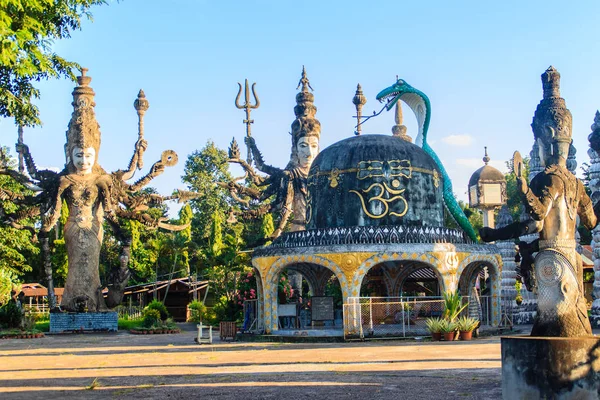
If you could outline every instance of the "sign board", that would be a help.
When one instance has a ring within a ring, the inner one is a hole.
[[[279,304],[278,307],[278,317],[295,317],[297,314],[297,306],[296,302],[291,304]]]
[[[501,184],[497,184],[483,183],[484,204],[489,205],[501,205],[502,203],[501,188]]]
[[[334,320],[334,306],[333,297],[311,297],[311,317],[312,321],[323,321]]]

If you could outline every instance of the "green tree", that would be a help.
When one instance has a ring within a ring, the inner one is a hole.
[[[72,32],[81,29],[82,19],[91,19],[91,6],[105,4],[107,0],[1,0],[0,5],[0,41],[1,45],[0,56],[0,116],[14,118],[17,125],[33,126],[41,124],[38,108],[33,104],[33,100],[40,97],[40,93],[33,83],[51,78],[65,77],[75,80],[73,69],[80,69],[79,64],[62,58],[52,50],[52,46],[55,40],[69,38]]]
[[[201,193],[203,197],[191,201],[190,205],[194,212],[193,235],[198,244],[204,245],[208,239],[212,223],[211,218],[216,211],[223,221],[230,208],[228,201],[229,197],[227,191],[213,183],[218,181],[226,182],[232,179],[228,170],[227,155],[225,151],[218,149],[212,141],[208,141],[205,147],[198,151],[193,152],[186,161],[184,173],[182,177],[183,182],[187,184],[191,190]]]
[[[25,272],[32,272],[32,265],[37,261],[37,257],[39,250],[35,244],[31,232],[27,230],[16,229],[12,227],[0,224],[0,270],[8,271],[17,276],[23,276]],[[8,176],[0,175],[0,188],[11,193],[20,194],[30,194],[18,183]],[[17,212],[18,208],[13,202],[8,200],[0,200],[0,214]],[[7,160],[8,168],[14,169],[16,162],[13,157]],[[20,221],[25,225],[33,226],[37,221],[34,219],[24,221]],[[3,147],[4,154],[8,154],[8,149]]]

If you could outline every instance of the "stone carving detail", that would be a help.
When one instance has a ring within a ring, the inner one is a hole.
[[[284,233],[266,248],[256,249],[257,254],[272,249],[319,246],[361,244],[408,243],[433,243],[472,244],[469,238],[460,230],[446,228],[418,227],[395,225],[377,227],[363,226],[328,228]]]
[[[95,118],[94,107],[94,91],[89,85],[92,77],[86,76],[84,68],[73,93],[73,113],[67,129],[65,150],[66,164],[64,170],[59,173],[37,170],[27,146],[19,144],[17,149],[24,157],[30,177],[11,171],[6,165],[0,166],[0,173],[10,176],[37,193],[32,196],[24,196],[13,201],[21,209],[16,213],[0,212],[0,222],[14,226],[27,215],[41,214],[42,224],[39,232],[44,266],[48,281],[50,304],[54,309],[53,298],[52,269],[50,258],[49,233],[59,220],[64,200],[68,208],[69,215],[64,226],[64,235],[69,267],[61,308],[70,311],[104,311],[119,304],[129,277],[128,265],[131,240],[120,226],[119,218],[135,220],[152,229],[182,230],[186,227],[167,224],[164,218],[154,218],[146,211],[151,207],[172,199],[184,200],[196,197],[193,193],[183,191],[173,196],[164,197],[159,195],[137,193],[149,182],[164,171],[165,167],[175,165],[177,161],[177,154],[171,150],[163,152],[161,160],[152,165],[150,172],[132,184],[126,182],[143,163],[142,159],[147,143],[143,136],[143,125],[142,118],[149,105],[141,90],[135,103],[139,118],[139,135],[134,152],[127,169],[108,173],[97,163],[101,140],[100,128]],[[99,255],[103,237],[103,224],[106,220],[123,246],[119,266],[114,266],[109,278],[108,295],[104,300],[99,274]]]
[[[525,208],[532,219],[511,224],[503,228],[495,229],[484,228],[481,232],[482,239],[486,241],[514,238],[538,231],[540,239],[528,244],[522,241],[518,247],[521,254],[521,274],[528,289],[537,291],[537,312],[531,336],[551,336],[570,337],[592,335],[583,290],[581,258],[577,252],[575,239],[578,215],[583,224],[591,229],[597,225],[597,213],[582,184],[567,168],[567,160],[570,154],[572,117],[559,93],[559,73],[551,66],[542,76],[544,96],[537,108],[533,120],[532,127],[538,150],[540,167],[545,168],[535,176],[528,185],[524,177],[518,173],[517,185]],[[515,165],[514,171],[522,170],[520,165]]]

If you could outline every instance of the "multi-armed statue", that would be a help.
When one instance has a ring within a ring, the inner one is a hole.
[[[142,167],[143,153],[148,146],[143,136],[143,115],[149,106],[142,90],[134,104],[139,116],[139,136],[132,159],[126,169],[107,174],[98,163],[101,135],[94,111],[94,91],[89,85],[91,79],[84,68],[73,93],[73,112],[66,134],[65,154],[66,158],[65,168],[59,173],[46,170],[38,171],[26,145],[18,145],[17,149],[24,157],[29,177],[7,167],[6,163],[0,166],[0,174],[9,175],[36,194],[29,196],[19,195],[0,189],[0,197],[9,198],[20,208],[15,212],[8,213],[0,209],[0,221],[16,228],[28,228],[20,222],[30,216],[41,215],[42,222],[39,232],[45,271],[47,276],[51,307],[53,303],[52,266],[50,260],[50,248],[48,235],[60,218],[63,201],[68,207],[68,217],[64,225],[64,235],[68,258],[68,271],[61,308],[70,311],[103,311],[120,303],[129,277],[128,265],[131,240],[121,226],[120,218],[139,221],[149,229],[162,228],[169,230],[180,230],[186,227],[165,223],[166,218],[154,218],[147,212],[149,208],[171,199],[186,200],[197,196],[195,194],[181,191],[166,197],[154,194],[140,193],[141,189],[164,171],[165,167],[176,165],[178,155],[170,150],[164,151],[160,160],[152,165],[150,172],[132,184],[125,182],[133,177],[135,170]],[[113,267],[109,278],[108,295],[104,300],[99,273],[99,259],[103,236],[103,220],[108,222],[122,246],[120,265]]]
[[[290,225],[290,231],[304,230],[306,223],[305,217],[306,211],[307,178],[310,167],[319,150],[320,123],[315,117],[317,109],[314,104],[314,95],[308,91],[312,89],[303,67],[302,76],[298,85],[301,90],[296,96],[297,105],[293,108],[296,118],[291,125],[292,145],[290,160],[285,169],[270,166],[265,163],[253,137],[248,134],[244,140],[253,157],[256,168],[269,176],[265,178],[259,175],[249,162],[242,160],[237,142],[233,139],[229,152],[229,162],[241,165],[245,171],[245,175],[230,182],[219,182],[220,186],[228,188],[232,197],[240,204],[242,217],[247,218],[258,218],[270,212],[279,213],[279,219],[273,237],[278,237],[284,230],[292,212],[294,217]],[[249,177],[258,189],[246,186],[238,183]],[[246,95],[249,88],[246,83]],[[270,200],[274,195],[276,200]],[[248,118],[244,122],[252,121]],[[252,161],[250,156],[247,161]]]
[[[582,183],[567,168],[567,160],[572,139],[572,116],[559,92],[560,74],[551,66],[542,76],[543,98],[535,111],[532,127],[542,165],[545,169],[534,177],[529,185],[523,175],[521,156],[516,152],[513,160],[519,193],[531,220],[512,224],[500,229],[483,228],[480,232],[483,241],[504,240],[520,237],[529,233],[539,232],[539,239],[529,244],[523,243],[519,246],[522,258],[520,270],[528,289],[537,291],[537,314],[531,334],[535,336],[573,337],[592,335],[583,289],[582,260],[576,249],[576,233],[578,216],[586,227],[591,229],[596,226],[600,208],[593,205]]]

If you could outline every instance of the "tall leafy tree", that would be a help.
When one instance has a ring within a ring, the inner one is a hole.
[[[39,250],[30,231],[26,230],[22,230],[0,224],[0,275],[3,277],[0,280],[0,292],[10,292],[12,285],[25,277],[29,278],[34,272],[33,266],[37,266]],[[0,175],[0,188],[12,193],[19,194],[25,194],[22,186],[9,177],[4,175]],[[0,213],[4,212],[9,213],[15,212],[17,208],[10,200],[6,199],[2,200],[2,196],[0,196]],[[12,157],[7,160],[8,168],[15,168],[16,162]],[[28,225],[34,225],[36,220],[22,222]],[[4,154],[8,154],[6,148],[4,148]]]
[[[182,180],[192,190],[202,194],[201,198],[190,201],[191,208],[194,212],[194,217],[192,230],[194,239],[200,247],[205,246],[209,238],[212,222],[212,217],[215,212],[219,213],[221,220],[225,220],[226,215],[230,208],[228,201],[228,192],[214,183],[218,181],[226,182],[232,178],[228,170],[227,155],[225,151],[218,149],[212,141],[208,141],[204,148],[191,154],[187,159]]]
[[[66,60],[53,51],[52,46],[55,40],[69,38],[72,32],[81,29],[82,20],[91,19],[90,9],[96,5],[106,4],[106,0],[0,0],[0,116],[14,118],[17,125],[33,126],[40,125],[39,110],[32,102],[41,95],[39,91],[33,83],[51,78],[65,77],[75,80],[74,70],[81,67],[75,62]]]

